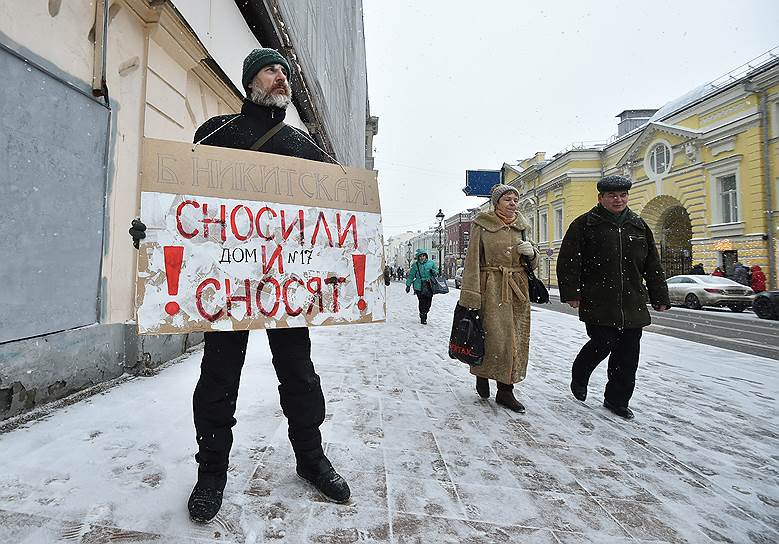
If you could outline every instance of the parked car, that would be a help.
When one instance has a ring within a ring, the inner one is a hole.
[[[779,319],[779,290],[772,290],[770,291],[764,291],[755,295],[752,306],[754,313],[759,317],[765,319]]]
[[[462,284],[462,278],[464,269],[465,268],[461,267],[456,270],[454,278],[455,286],[458,289],[460,289]]]
[[[691,309],[700,309],[704,306],[727,307],[736,312],[741,312],[750,307],[755,297],[752,289],[727,278],[707,275],[679,275],[671,277],[667,281],[671,304],[684,306]]]

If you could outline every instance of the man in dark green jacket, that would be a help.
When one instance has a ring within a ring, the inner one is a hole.
[[[666,311],[670,305],[667,287],[652,232],[644,221],[627,207],[631,181],[621,176],[606,176],[598,182],[598,205],[572,222],[564,237],[557,263],[557,274],[561,300],[578,309],[590,340],[584,345],[573,363],[571,389],[575,397],[582,402],[586,399],[588,380],[598,364],[608,356],[608,380],[604,396],[604,407],[622,417],[632,420],[633,412],[627,407],[634,390],[642,329],[652,322],[645,304],[649,301],[657,311]]]

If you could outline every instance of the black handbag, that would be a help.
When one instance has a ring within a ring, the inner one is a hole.
[[[534,274],[528,257],[523,256],[522,261],[528,277],[528,295],[531,302],[540,303],[549,303],[549,295],[546,286]],[[525,239],[524,231],[522,231],[522,239]]]
[[[449,290],[446,280],[443,276],[438,276],[432,275],[430,281],[431,289],[433,295],[438,294],[448,294]]]
[[[531,302],[540,303],[548,303],[550,299],[547,289],[541,280],[538,279],[534,274],[528,262],[525,262],[524,264],[528,277],[528,295]]]
[[[447,294],[449,290],[446,279],[440,276],[431,275],[430,280],[423,280],[422,277],[418,261],[417,264],[417,274],[419,275],[422,289],[421,292],[424,296],[432,296],[436,294]]]
[[[485,335],[478,311],[464,307],[458,303],[455,308],[448,353],[451,358],[473,366],[481,365],[484,356],[485,346]]]

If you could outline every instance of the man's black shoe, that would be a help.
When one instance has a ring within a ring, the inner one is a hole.
[[[488,379],[476,376],[476,390],[480,397],[485,398],[490,398],[490,388]]]
[[[223,490],[216,487],[208,487],[197,482],[188,500],[188,509],[190,514],[190,518],[195,522],[204,523],[210,522],[218,513],[221,507],[223,494]]]
[[[629,420],[634,418],[633,412],[627,407],[620,407],[613,404],[605,400],[604,401],[603,406],[609,410],[613,413],[619,416]]]
[[[296,471],[299,476],[313,485],[322,494],[329,500],[341,504],[348,502],[350,495],[350,489],[346,481],[331,467],[321,472],[310,472],[305,470],[298,466]]]
[[[587,395],[587,385],[582,385],[575,381],[571,381],[570,388],[575,398],[580,401],[585,402]]]

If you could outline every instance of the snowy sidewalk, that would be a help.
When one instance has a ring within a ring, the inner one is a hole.
[[[776,362],[649,333],[644,336],[632,421],[623,421],[600,407],[606,363],[594,374],[586,404],[574,400],[568,389],[569,364],[585,339],[584,327],[575,317],[534,308],[530,366],[527,380],[516,388],[528,412],[519,416],[477,397],[466,367],[445,355],[452,312],[459,291],[435,298],[427,327],[418,324],[415,299],[394,282],[389,289],[389,321],[385,324],[313,329],[314,358],[328,401],[324,435],[329,457],[354,490],[351,506],[327,504],[296,476],[264,332],[252,333],[241,388],[230,471],[223,509],[215,521],[206,526],[190,523],[185,506],[195,475],[191,396],[198,375],[199,351],[150,378],[136,378],[0,436],[0,543],[245,542],[333,543],[364,542],[472,543],[779,542],[779,455]]]

